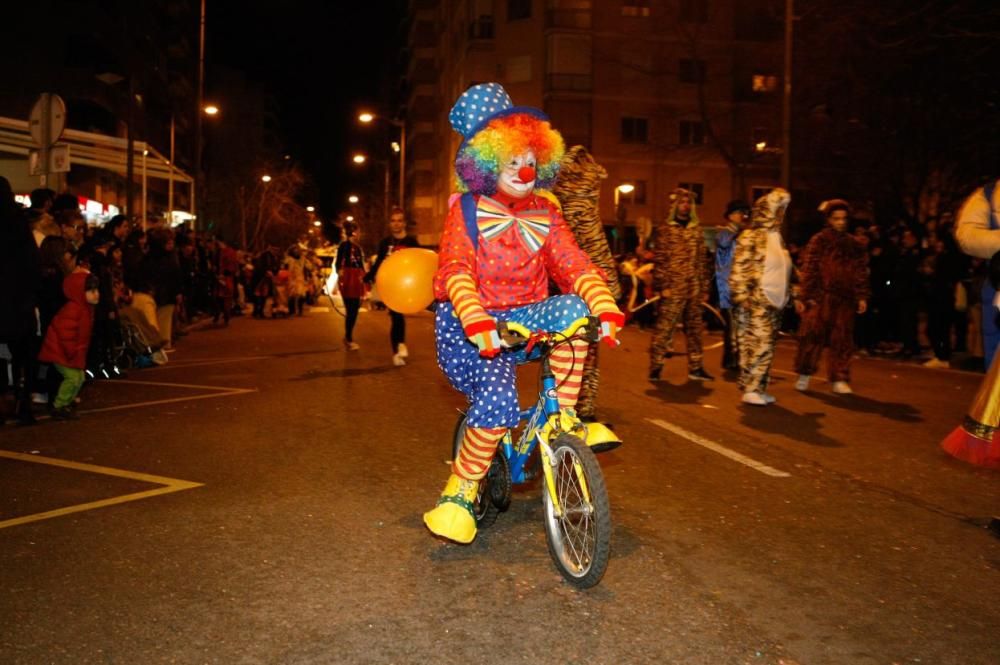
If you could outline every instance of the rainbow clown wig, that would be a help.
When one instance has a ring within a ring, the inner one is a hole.
[[[456,187],[459,192],[489,195],[496,193],[498,176],[503,167],[514,157],[530,149],[536,156],[536,188],[548,189],[553,185],[565,150],[564,141],[542,112],[533,108],[513,106],[508,95],[498,83],[487,83],[471,87],[458,99],[449,116],[452,126],[465,137],[458,151],[455,162]]]

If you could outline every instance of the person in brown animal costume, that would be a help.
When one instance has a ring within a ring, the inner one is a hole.
[[[817,371],[820,357],[825,347],[829,347],[828,368],[833,392],[840,394],[851,394],[849,367],[854,350],[853,335],[855,314],[865,313],[870,293],[868,259],[865,250],[847,231],[850,206],[846,200],[834,199],[821,204],[820,210],[826,217],[827,227],[810,240],[803,252],[799,301],[795,304],[802,317],[799,335],[799,347],[796,360],[796,370],[799,375],[796,388],[801,391],[807,390],[811,376]]]

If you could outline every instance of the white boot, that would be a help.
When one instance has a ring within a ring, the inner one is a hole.
[[[810,375],[800,374],[796,383],[795,388],[800,391],[805,391],[808,389],[810,380]]]
[[[408,349],[404,343],[397,344],[397,354],[400,358],[404,359],[408,358]]]
[[[743,392],[742,401],[743,403],[757,406],[767,406],[769,402],[765,398],[762,394],[752,391]]]
[[[852,394],[853,391],[849,384],[845,381],[835,381],[832,386],[832,391],[837,394]]]

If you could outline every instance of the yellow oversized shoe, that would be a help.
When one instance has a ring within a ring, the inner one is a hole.
[[[622,445],[622,441],[610,427],[603,423],[597,422],[589,422],[584,424],[586,434],[584,438],[586,445],[595,453],[605,452],[616,448]]]
[[[471,480],[465,480],[452,473],[435,509],[423,514],[424,523],[435,535],[464,544],[471,543],[477,532],[474,514],[474,502],[477,497],[479,482]]]

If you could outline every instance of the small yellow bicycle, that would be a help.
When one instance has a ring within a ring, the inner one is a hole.
[[[576,588],[594,587],[605,573],[610,558],[612,525],[609,500],[601,468],[594,454],[618,447],[621,442],[610,429],[599,423],[582,423],[572,409],[561,409],[558,402],[556,379],[549,365],[549,355],[554,348],[578,336],[596,342],[600,325],[595,316],[578,320],[564,332],[531,332],[513,321],[500,325],[500,335],[507,350],[524,347],[530,360],[540,359],[540,392],[535,405],[520,411],[520,426],[504,435],[487,475],[481,483],[473,508],[478,528],[487,528],[509,507],[513,486],[529,482],[537,476],[540,466],[544,480],[542,494],[545,530],[550,555],[562,576]],[[458,452],[464,437],[466,416],[462,413],[456,425],[453,441],[453,458]]]

